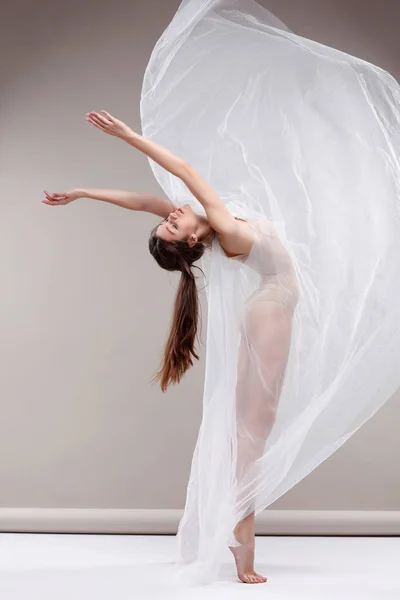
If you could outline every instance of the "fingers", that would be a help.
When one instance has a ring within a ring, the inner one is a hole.
[[[93,111],[86,114],[86,119],[92,124],[104,132],[109,133],[112,126],[116,126],[117,120],[113,117],[106,111],[102,110],[103,115]]]
[[[92,113],[88,113],[88,117],[91,119],[96,121],[104,125],[108,123],[107,119],[98,113],[94,112],[90,112]]]
[[[93,113],[89,113],[86,117],[88,121],[103,131],[106,131],[106,122],[101,120],[101,117],[98,115]]]
[[[43,190],[46,197],[46,200],[42,200],[42,204],[43,203],[50,205],[58,205],[64,203],[65,203],[66,197],[65,195],[56,193],[51,194],[49,193],[45,190]]]
[[[101,113],[93,112],[89,113],[89,116],[93,116],[97,118],[102,122],[105,124],[109,124],[113,123],[114,120],[112,116],[104,110],[102,110],[103,115],[99,114]]]
[[[51,194],[45,190],[43,190],[46,196],[49,200],[59,200],[67,198],[65,194],[61,194],[55,193]]]
[[[66,203],[66,201],[64,200],[55,201],[51,200],[42,200],[42,203],[52,206],[56,206],[65,205]]]
[[[108,119],[113,122],[115,120],[114,117],[111,116],[107,111],[103,110],[101,112],[105,114]]]
[[[97,121],[103,124],[104,125],[108,125],[113,123],[113,118],[105,111],[100,111],[104,113],[104,115],[102,115],[96,112],[91,112],[87,113],[87,117],[92,118]]]

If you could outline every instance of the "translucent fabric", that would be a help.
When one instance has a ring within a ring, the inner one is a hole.
[[[142,132],[189,162],[211,184],[234,215],[247,221],[255,236],[250,255],[229,259],[215,237],[210,255],[204,261],[208,299],[208,321],[203,416],[191,468],[185,509],[177,537],[179,573],[194,581],[211,581],[218,576],[228,545],[238,545],[232,531],[239,520],[254,511],[256,516],[338,449],[400,386],[400,329],[399,86],[389,73],[358,58],[295,35],[266,10],[251,0],[185,0],[155,47],[145,74],[141,100]],[[181,181],[150,160],[157,181],[177,207],[189,203],[196,212],[205,212]]]

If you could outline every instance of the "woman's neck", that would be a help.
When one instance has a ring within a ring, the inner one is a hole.
[[[197,231],[197,235],[199,240],[206,244],[211,243],[216,233],[214,229],[211,226],[207,218],[199,215],[199,226]]]

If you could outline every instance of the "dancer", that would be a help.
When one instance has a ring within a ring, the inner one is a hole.
[[[177,534],[178,575],[197,583],[208,583],[218,578],[228,545],[234,554],[240,579],[251,582],[265,580],[253,570],[254,518],[305,477],[349,439],[400,387],[397,357],[400,352],[400,210],[400,87],[388,72],[361,59],[296,35],[253,0],[185,0],[153,49],[144,77],[140,106],[142,138],[106,112],[88,114],[88,119],[101,130],[124,136],[148,157],[153,172],[169,201],[142,194],[94,191],[93,197],[153,212],[164,219],[152,232],[149,249],[162,267],[182,271],[170,336],[157,378],[163,388],[178,382],[197,356],[194,344],[198,311],[194,269],[199,258],[205,275],[208,304],[207,346],[202,420],[192,461],[183,516]],[[69,192],[59,201],[66,201],[75,194]]]
[[[80,197],[96,198],[135,210],[143,210],[164,218],[152,231],[149,240],[150,252],[163,269],[181,272],[170,333],[161,367],[155,378],[160,381],[161,388],[164,392],[169,385],[178,383],[196,358],[195,344],[198,321],[198,295],[193,267],[216,237],[226,257],[243,262],[260,275],[260,284],[249,300],[243,319],[237,369],[236,393],[237,447],[237,485],[245,490],[246,482],[251,485],[257,460],[262,455],[266,440],[273,426],[290,349],[292,315],[298,299],[298,286],[293,266],[289,256],[270,222],[264,219],[246,221],[231,214],[218,195],[198,173],[182,158],[175,156],[172,152],[132,131],[128,126],[105,111],[88,113],[86,119],[97,128],[134,146],[182,181],[203,206],[206,216],[196,214],[188,203],[179,209],[168,200],[145,194],[99,190],[72,190],[62,193],[46,194],[45,203],[51,206],[64,205]],[[254,525],[254,510],[251,503],[247,502],[247,514],[237,523],[234,532],[237,545],[229,547],[234,556],[239,579],[245,583],[262,583],[267,579],[254,571],[255,538]]]

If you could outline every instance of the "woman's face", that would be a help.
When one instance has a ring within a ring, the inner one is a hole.
[[[156,231],[156,235],[162,239],[169,241],[187,240],[196,243],[197,239],[196,232],[199,224],[197,215],[193,211],[190,205],[187,204],[179,208],[176,208],[174,212],[171,212],[165,220],[161,222]]]

